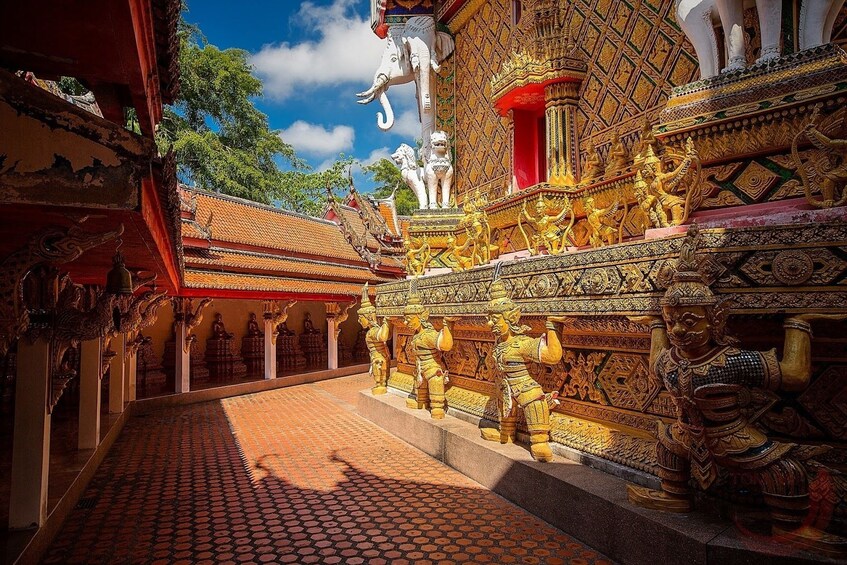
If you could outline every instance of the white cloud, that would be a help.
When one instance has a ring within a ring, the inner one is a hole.
[[[361,166],[368,166],[373,164],[379,161],[384,158],[390,160],[391,152],[388,147],[384,146],[373,150],[371,152],[366,158],[361,160]]]
[[[345,82],[358,82],[370,85],[385,44],[372,31],[368,20],[355,14],[351,8],[356,0],[335,0],[330,6],[319,6],[310,1],[303,2],[292,23],[314,31],[319,39],[292,44],[287,42],[265,46],[250,58],[257,74],[264,82],[266,95],[272,98],[283,99],[305,87],[332,85]]]
[[[314,156],[321,156],[334,155],[352,148],[356,133],[352,127],[345,125],[338,125],[329,130],[320,125],[298,120],[280,133],[280,137],[287,143],[293,146],[296,152]]]

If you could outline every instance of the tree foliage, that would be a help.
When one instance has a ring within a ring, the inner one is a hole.
[[[181,179],[194,186],[268,204],[280,203],[286,208],[312,214],[320,213],[325,201],[325,187],[328,182],[333,188],[345,186],[342,163],[325,172],[313,173],[308,165],[297,157],[292,147],[283,141],[278,132],[270,129],[267,116],[255,107],[253,99],[261,97],[263,89],[261,81],[252,75],[247,52],[240,49],[221,49],[207,43],[197,28],[182,22],[180,31],[181,39],[180,60],[181,86],[179,98],[172,107],[166,107],[157,138],[162,152],[172,147],[175,152]]]
[[[371,179],[376,185],[372,195],[380,199],[389,197],[396,188],[395,199],[395,205],[399,215],[411,215],[418,207],[417,199],[412,191],[405,183],[402,178],[401,172],[391,160],[383,158],[370,165],[363,167],[363,171],[371,175]]]

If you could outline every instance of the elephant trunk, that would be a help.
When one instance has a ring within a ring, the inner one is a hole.
[[[385,117],[382,112],[377,112],[377,126],[383,131],[389,130],[394,124],[394,113],[387,95],[384,90],[379,93],[379,100],[385,112]]]

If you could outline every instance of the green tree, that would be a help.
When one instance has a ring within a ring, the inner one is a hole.
[[[247,52],[239,49],[221,49],[207,43],[197,28],[183,22],[180,31],[181,39],[180,60],[181,86],[179,98],[173,106],[166,107],[157,138],[162,152],[172,147],[176,154],[180,178],[198,187],[268,204],[280,203],[286,208],[312,214],[320,212],[325,201],[325,185],[329,182],[335,189],[345,185],[340,164],[326,172],[314,173],[279,136],[279,132],[270,129],[267,116],[255,107],[253,99],[263,96],[262,82],[252,75]],[[282,170],[281,163],[291,170]]]
[[[372,181],[377,185],[373,192],[373,196],[380,199],[389,197],[396,188],[395,199],[395,205],[399,215],[411,215],[418,207],[418,202],[415,195],[402,179],[401,172],[391,160],[384,158],[369,165],[363,167],[363,171],[370,174]]]

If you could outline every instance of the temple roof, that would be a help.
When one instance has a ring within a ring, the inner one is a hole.
[[[184,263],[184,289],[191,295],[193,290],[219,291],[212,296],[255,297],[262,293],[268,298],[296,297],[318,299],[334,299],[356,295],[366,281],[372,285],[395,280],[403,274],[402,265],[396,258],[380,256],[380,244],[368,231],[355,209],[338,205],[338,211],[343,217],[341,224],[233,197],[183,187],[181,196],[182,238],[185,246]],[[353,240],[363,243],[366,259],[355,246]],[[345,230],[352,232],[352,237],[348,239]]]

